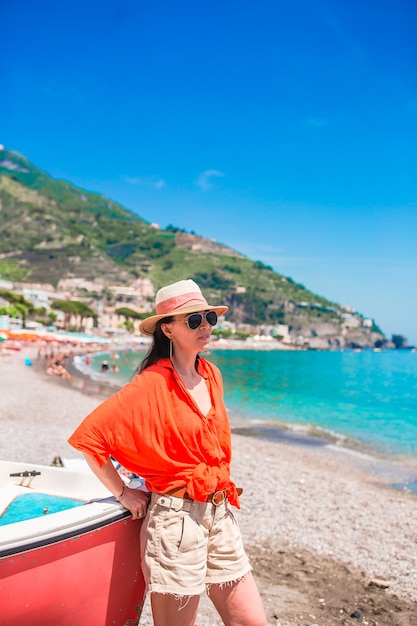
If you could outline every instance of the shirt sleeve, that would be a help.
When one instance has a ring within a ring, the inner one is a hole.
[[[138,405],[137,400],[138,394],[144,393],[143,385],[138,376],[133,381],[102,403],[83,420],[68,440],[73,447],[84,453],[90,454],[98,463],[100,467],[106,463],[110,455],[114,453],[118,441],[126,423],[130,421],[134,408]]]

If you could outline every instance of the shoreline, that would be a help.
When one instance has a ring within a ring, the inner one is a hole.
[[[267,437],[249,435],[236,430],[232,433],[233,447],[232,477],[244,490],[241,509],[235,513],[240,525],[271,626],[306,626],[314,623],[323,626],[358,623],[358,618],[350,618],[357,611],[368,624],[382,626],[417,626],[417,564],[415,522],[417,518],[417,497],[406,490],[390,487],[385,477],[369,469],[361,455],[342,453],[330,445],[301,443],[299,437],[272,441]],[[55,456],[79,458],[79,454],[66,443],[68,437],[81,420],[105,397],[98,388],[82,389],[42,372],[42,364],[33,358],[33,367],[26,367],[23,360],[34,352],[27,348],[0,361],[0,379],[8,393],[0,394],[1,458],[49,465]],[[200,626],[218,626],[221,622],[209,603],[203,599],[197,621]],[[140,622],[140,626],[152,625],[147,608]]]

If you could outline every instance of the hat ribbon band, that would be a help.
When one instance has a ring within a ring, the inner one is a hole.
[[[200,306],[200,304],[202,308],[207,308],[208,304],[204,297],[201,295],[195,293],[183,294],[167,299],[161,302],[156,305],[156,315],[165,315],[174,314],[176,310],[186,307],[193,306]]]

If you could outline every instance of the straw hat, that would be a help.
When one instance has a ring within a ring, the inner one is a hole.
[[[147,318],[141,322],[139,328],[142,333],[148,335],[153,335],[158,320],[175,315],[212,310],[220,316],[227,312],[228,306],[213,306],[208,304],[197,284],[191,279],[181,280],[158,290],[156,294],[156,314]]]

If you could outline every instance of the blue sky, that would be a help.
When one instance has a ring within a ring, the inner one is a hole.
[[[0,65],[0,143],[25,155],[41,169],[89,190],[101,192],[162,227],[171,224],[220,241],[296,280],[315,292],[375,319],[386,334],[400,333],[417,345],[417,6],[413,0],[325,0],[197,2],[88,1],[57,2],[24,0],[2,4],[0,9],[3,37]]]

